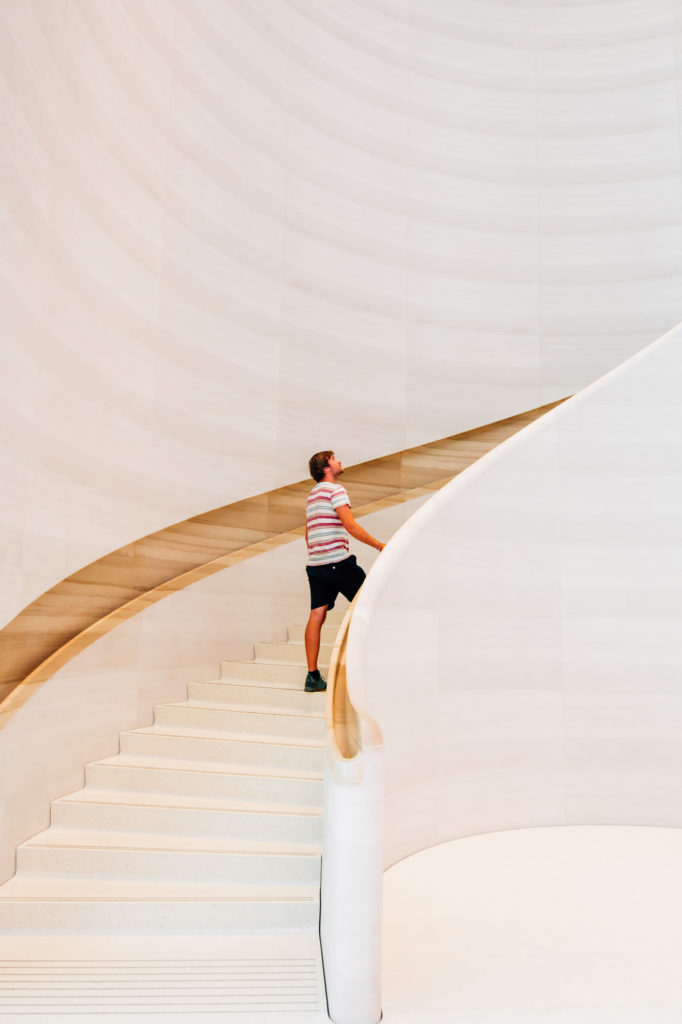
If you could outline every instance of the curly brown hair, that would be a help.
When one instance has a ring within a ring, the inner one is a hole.
[[[324,451],[314,454],[309,461],[309,469],[311,477],[317,482],[321,482],[324,476],[324,471],[328,464],[329,460],[334,455],[334,451]]]

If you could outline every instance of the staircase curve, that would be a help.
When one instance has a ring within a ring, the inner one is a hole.
[[[352,958],[368,930],[380,944],[380,933],[365,916],[354,933],[344,902],[381,912],[381,868],[431,846],[465,836],[508,829],[561,825],[682,826],[678,773],[682,764],[682,433],[682,324],[482,458],[431,498],[397,531],[357,598],[339,660],[342,696],[331,700],[338,708],[336,734],[350,726],[348,739],[329,744],[328,776],[342,778],[344,762],[357,762],[353,793],[348,785],[346,821],[355,832],[341,841],[359,847],[358,872],[324,869],[337,835],[326,825],[322,893],[322,956],[340,940],[325,935],[325,919],[340,915],[340,931],[360,988],[369,993],[361,1010],[353,1003],[351,978],[327,973],[331,1017],[339,1024],[376,1024],[380,1002],[379,975]],[[362,755],[357,736],[367,737],[380,762],[361,786]]]

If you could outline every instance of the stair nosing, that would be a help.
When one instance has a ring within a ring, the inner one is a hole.
[[[294,668],[301,671],[301,675],[307,673],[307,664],[304,662],[287,662],[285,667],[282,662],[273,661],[269,661],[266,659],[262,659],[256,663],[263,666],[273,666]],[[319,666],[322,671],[327,671],[329,666],[323,663]]]
[[[292,640],[275,641],[264,641],[260,640],[253,642],[258,646],[271,646],[304,647],[305,642],[304,639],[300,640]],[[335,645],[335,641],[326,641],[320,640],[320,649],[327,647],[332,649]]]
[[[323,749],[325,745],[324,740],[312,740],[308,738],[296,738],[295,742],[283,737],[253,736],[246,736],[229,733],[215,733],[211,735],[198,735],[193,732],[167,732],[156,725],[120,732],[120,736],[141,735],[145,736],[156,735],[166,738],[195,739],[206,741],[241,742],[257,744],[266,744],[270,746],[300,747],[304,749]]]
[[[271,689],[281,691],[306,692],[301,684],[283,680],[278,681],[271,679],[260,679],[247,676],[221,676],[214,680],[208,680],[202,681],[216,684],[225,685],[244,685],[261,689]],[[306,669],[305,665],[293,666],[302,670]],[[308,693],[309,697],[316,695]],[[327,667],[323,666],[323,672]]]
[[[243,770],[254,766],[240,764],[226,765],[228,770],[220,771],[213,767],[200,768],[179,766],[173,765],[173,759],[168,759],[168,764],[143,764],[139,763],[127,764],[104,760],[89,762],[86,766],[122,768],[137,768],[156,771],[168,771],[221,776],[237,775],[241,777],[249,777],[273,779],[286,779],[292,781],[322,781],[325,773],[312,771],[306,775],[299,775],[279,774],[276,766],[271,766],[266,773],[257,770],[251,771]],[[137,754],[125,754],[121,756],[141,758],[145,755]],[[122,755],[112,755],[117,758]]]
[[[319,901],[314,895],[304,896],[222,896],[218,895],[196,896],[146,896],[130,895],[106,896],[102,895],[82,896],[52,896],[48,895],[0,896],[0,907],[3,903],[12,902],[20,903],[29,902],[52,903],[76,902],[95,903],[184,903],[188,902],[225,903],[269,903],[290,902],[315,904]]]
[[[325,712],[312,712],[308,714],[276,708],[272,709],[259,707],[253,709],[247,706],[208,706],[191,703],[191,698],[185,701],[181,702],[158,704],[154,708],[189,708],[199,710],[227,712],[231,713],[270,716],[274,715],[285,718],[298,718],[306,721],[313,720],[324,720]]]
[[[256,849],[243,849],[217,848],[213,849],[173,847],[169,846],[126,846],[96,845],[92,843],[79,844],[41,843],[30,840],[20,845],[19,849],[58,850],[90,852],[99,851],[108,851],[116,854],[138,852],[151,853],[208,854],[216,854],[222,856],[233,854],[237,856],[292,857],[320,857],[320,843],[300,844],[319,849],[298,850]],[[140,831],[139,836],[145,836]],[[78,832],[75,828],[71,831]],[[30,873],[25,873],[30,877]]]
[[[294,817],[308,817],[312,818],[321,817],[322,810],[317,811],[306,808],[299,810],[281,809],[273,809],[271,804],[266,808],[261,808],[256,805],[252,808],[218,807],[204,807],[196,805],[161,804],[152,802],[138,802],[73,799],[72,794],[52,801],[53,805],[83,806],[92,807],[121,807],[127,809],[133,809],[137,808],[150,809],[211,812],[222,813],[270,815],[278,815]],[[66,828],[72,826],[59,826]]]

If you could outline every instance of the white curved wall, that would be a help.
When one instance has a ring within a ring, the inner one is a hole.
[[[169,523],[303,476],[310,448],[335,446],[349,464],[507,416],[574,391],[666,329],[682,315],[679,25],[669,0],[568,5],[428,0],[324,4],[316,0],[7,0],[0,11],[5,280],[0,415],[0,466],[4,495],[0,517],[0,624],[49,586],[105,552]]]
[[[386,863],[423,848],[465,835],[508,828],[562,824],[682,825],[679,778],[682,767],[682,409],[678,390],[682,372],[682,325],[578,395],[489,453],[439,492],[396,534],[361,592],[349,635],[348,676],[352,699],[374,718],[384,733],[386,766]]]

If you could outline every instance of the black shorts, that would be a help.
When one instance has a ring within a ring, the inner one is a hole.
[[[341,561],[323,565],[306,567],[311,593],[311,610],[325,605],[331,610],[339,593],[346,597],[348,601],[352,601],[367,576],[364,571],[357,563],[355,555],[351,555]]]

